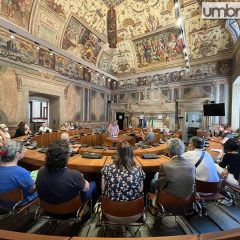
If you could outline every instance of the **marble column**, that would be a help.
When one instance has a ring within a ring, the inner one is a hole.
[[[232,114],[231,125],[234,131],[240,128],[240,84],[233,84],[232,91]]]

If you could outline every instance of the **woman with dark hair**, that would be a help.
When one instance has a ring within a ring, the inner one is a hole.
[[[14,137],[14,138],[26,135],[31,134],[31,132],[27,124],[25,123],[27,122],[20,122],[17,129],[16,130]]]
[[[143,189],[143,181],[145,177],[145,174],[141,168],[142,167],[136,166],[136,165],[133,159],[133,150],[131,145],[127,142],[123,142],[118,145],[117,150],[117,154],[112,164],[105,165],[102,171],[102,190],[105,196],[108,196],[111,200],[120,201],[126,201],[133,200],[139,198]]]
[[[10,141],[4,145],[1,149],[0,154],[0,193],[8,192],[17,188],[22,188],[24,195],[24,201],[20,204],[23,205],[31,201],[37,197],[37,193],[35,191],[35,185],[33,180],[29,172],[25,169],[17,165],[18,161],[24,157],[24,153],[25,149],[21,142],[14,141]],[[7,207],[11,207],[16,203],[8,202],[4,202],[3,205]]]
[[[222,176],[226,178],[225,180],[230,184],[240,185],[239,184],[240,164],[240,157],[239,148],[240,144],[238,140],[236,139],[228,139],[224,145],[224,153],[223,157],[218,166],[216,163],[218,173]]]
[[[41,199],[48,203],[53,204],[58,204],[66,202],[70,200],[81,193],[81,197],[83,201],[91,197],[92,193],[96,191],[96,183],[86,181],[83,176],[79,171],[73,170],[66,167],[70,154],[70,150],[68,141],[64,140],[59,140],[49,145],[46,155],[46,162],[45,166],[40,169],[38,173],[36,181],[36,185],[39,197]]]

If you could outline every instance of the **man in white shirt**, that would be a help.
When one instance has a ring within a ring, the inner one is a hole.
[[[191,138],[188,147],[188,151],[183,154],[183,157],[188,160],[193,164],[194,164],[196,168],[196,179],[198,180],[210,182],[218,182],[219,180],[219,176],[217,172],[216,165],[215,167],[214,161],[211,156],[208,152],[203,151],[204,145],[204,140],[201,138],[196,136]],[[201,157],[202,157],[202,161],[199,161]],[[199,166],[196,166],[197,162]]]
[[[41,124],[43,125],[39,128],[39,132],[44,133],[48,132],[49,133],[53,132],[52,131],[52,129],[48,128],[46,123],[44,122],[44,123]]]

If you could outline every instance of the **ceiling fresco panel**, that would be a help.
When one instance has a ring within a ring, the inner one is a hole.
[[[138,38],[143,35],[158,31],[164,27],[172,25],[176,23],[176,18],[175,13],[174,4],[172,0],[144,0],[146,1],[138,0],[129,0],[125,1],[117,7],[117,21],[118,35],[119,41],[129,39]]]
[[[173,30],[168,30],[146,38],[134,41],[134,45],[136,50],[137,56],[138,66],[139,68],[148,66],[152,64],[158,64],[164,62],[172,62],[177,59],[182,59],[183,57],[182,51],[183,49],[183,44],[182,39],[180,35],[179,29],[171,29]]]
[[[225,27],[225,21],[221,20],[203,20],[201,15],[201,11],[199,11],[199,5],[195,3],[185,7],[183,12],[185,17],[185,33],[187,40],[187,44],[189,52],[191,56],[191,58],[195,59],[210,56],[215,56],[220,54],[224,54],[225,51],[231,49],[233,46],[233,41],[231,35]]]
[[[85,60],[91,62],[95,64],[97,60],[98,55],[104,43],[99,37],[92,32],[79,21],[76,18],[72,17],[69,22],[67,27],[64,33],[63,39],[62,46],[63,49],[68,51],[76,56],[80,57]]]
[[[34,1],[32,0],[10,0],[12,1],[7,0],[3,0],[1,1],[0,2],[0,17],[1,17],[19,26],[20,27],[28,30],[29,26],[29,22],[31,13],[31,11],[33,4]]]

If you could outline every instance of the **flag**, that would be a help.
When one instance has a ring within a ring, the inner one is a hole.
[[[154,113],[152,113],[152,126],[154,129]]]

